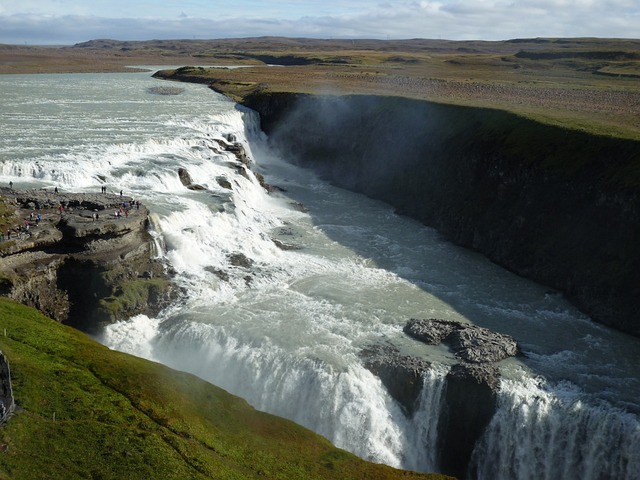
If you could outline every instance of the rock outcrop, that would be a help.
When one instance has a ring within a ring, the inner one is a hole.
[[[411,356],[401,355],[397,349],[390,345],[374,345],[363,350],[360,355],[366,368],[379,377],[393,398],[401,405],[408,416],[413,415],[423,384],[423,375],[432,365],[428,362]]]
[[[148,210],[130,197],[107,194],[85,194],[61,193],[42,190],[15,190],[3,189],[0,193],[15,205],[21,223],[11,229],[11,239],[8,231],[0,245],[0,290],[2,294],[22,303],[36,308],[56,320],[89,332],[99,329],[101,325],[139,313],[155,314],[174,300],[179,291],[172,285],[167,267],[154,257],[154,246],[148,233]]]
[[[440,466],[444,472],[463,479],[475,445],[496,412],[499,383],[499,371],[495,364],[504,359],[518,355],[519,349],[515,340],[510,336],[489,330],[472,324],[438,319],[411,319],[402,330],[410,336],[429,345],[446,344],[460,362],[452,366],[446,377],[447,387],[439,424],[440,456]]]
[[[404,333],[428,345],[446,344],[459,362],[452,366],[446,377],[446,387],[441,408],[439,424],[439,467],[445,473],[464,479],[473,450],[496,411],[500,374],[496,362],[519,354],[517,343],[509,336],[467,323],[435,319],[422,320],[412,319],[404,326]],[[413,415],[423,387],[423,375],[432,365],[423,359],[401,354],[398,349],[390,345],[376,345],[364,349],[360,355],[366,368],[379,377],[393,398],[397,400],[408,416]]]
[[[9,364],[4,354],[0,351],[0,425],[4,424],[15,409],[15,402],[13,394]]]
[[[517,343],[512,337],[489,330],[475,325],[452,321],[436,319],[412,319],[405,326],[403,330],[408,335],[426,344],[433,345],[446,344],[458,359],[464,362],[475,363],[494,363],[509,357],[515,356],[519,353]]]
[[[191,190],[197,191],[206,190],[205,186],[199,184],[195,184],[189,172],[185,168],[181,167],[178,170],[178,175],[182,185],[186,187]]]

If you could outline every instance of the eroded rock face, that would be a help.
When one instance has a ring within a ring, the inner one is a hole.
[[[465,478],[473,450],[496,411],[500,376],[496,362],[519,353],[517,343],[509,336],[467,323],[438,319],[412,319],[404,326],[404,333],[428,345],[446,344],[458,360],[451,368],[446,377],[446,386],[441,407],[439,426],[439,466],[442,472],[460,478]],[[422,389],[424,374],[432,365],[423,359],[401,354],[398,349],[390,345],[376,345],[364,349],[360,355],[366,368],[379,377],[393,398],[397,400],[408,416],[412,416]]]
[[[490,363],[475,364],[462,363],[452,366],[446,378],[447,386],[439,426],[440,455],[439,460],[441,471],[459,478],[465,478],[470,459],[475,446],[493,417],[497,407],[497,399],[499,387],[499,372],[496,366]]]
[[[431,367],[430,363],[417,358],[400,354],[396,348],[389,345],[374,345],[363,350],[360,355],[366,368],[379,377],[393,398],[395,398],[409,416],[413,415],[423,384],[422,378],[425,371]]]
[[[207,188],[202,185],[193,183],[193,180],[189,172],[185,168],[181,167],[178,170],[178,175],[180,180],[182,184],[190,190],[197,191],[201,191]]]
[[[6,198],[15,204],[21,222],[19,235],[15,233],[11,239],[2,243],[0,273],[3,279],[1,287],[2,294],[29,306],[36,308],[55,320],[92,333],[102,325],[140,313],[154,314],[174,301],[180,292],[171,282],[171,274],[166,265],[154,258],[153,244],[147,231],[149,211],[143,206],[133,205],[130,197],[105,193],[91,194],[58,193],[42,190],[2,191]]]
[[[447,386],[439,424],[440,452],[440,466],[443,472],[460,478],[464,478],[474,448],[496,411],[500,373],[495,363],[518,354],[519,350],[516,342],[512,337],[481,327],[467,323],[437,319],[412,319],[404,326],[404,332],[416,339],[430,345],[446,344],[460,362],[452,367],[446,377]]]
[[[180,180],[183,185],[184,186],[188,186],[192,184],[193,182],[192,178],[188,171],[185,168],[181,167],[178,170],[178,175]]]

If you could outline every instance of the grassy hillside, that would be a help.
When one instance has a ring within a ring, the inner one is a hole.
[[[160,365],[110,350],[77,331],[52,321],[33,310],[0,298],[0,348],[10,362],[17,411],[6,425],[0,428],[0,479],[203,479],[208,478],[231,479],[267,478],[272,479],[344,479],[445,478],[395,470],[389,467],[365,462],[350,454],[334,447],[323,438],[289,421],[257,411],[242,400],[191,375],[175,371]]]

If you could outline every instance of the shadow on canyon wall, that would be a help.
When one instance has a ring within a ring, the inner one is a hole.
[[[521,276],[561,291],[574,305],[600,323],[636,336],[640,335],[640,323],[637,316],[640,304],[640,199],[637,186],[629,182],[640,159],[640,142],[595,136],[538,123],[497,110],[442,105],[408,99],[370,96],[325,97],[290,94],[267,94],[248,98],[245,105],[259,112],[271,145],[290,161],[311,168],[336,185],[388,203],[401,213],[435,228],[448,240],[486,255],[493,262]]]

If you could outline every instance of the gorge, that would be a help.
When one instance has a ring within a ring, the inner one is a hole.
[[[625,178],[634,172],[640,159],[640,142],[591,135],[535,122],[503,111],[441,104],[395,97],[369,96],[318,96],[282,93],[258,93],[247,96],[243,103],[260,113],[263,128],[269,135],[271,145],[292,161],[314,170],[337,185],[389,203],[399,212],[434,227],[454,243],[479,251],[494,262],[514,272],[558,290],[598,322],[639,337],[640,333],[640,254],[636,246],[640,233],[640,187]]]
[[[100,76],[29,78],[3,86],[12,122],[5,122],[3,176],[21,188],[57,186],[90,193],[102,182],[138,198],[147,206],[158,258],[172,269],[173,280],[185,295],[164,311],[124,317],[106,327],[100,339],[107,346],[189,372],[246,399],[253,407],[296,421],[367,460],[419,471],[446,471],[470,478],[607,478],[635,478],[640,468],[636,446],[638,420],[637,339],[602,327],[571,306],[555,289],[527,281],[487,261],[485,257],[446,242],[441,233],[395,211],[412,210],[435,216],[412,192],[430,192],[442,218],[450,214],[482,240],[487,234],[471,222],[493,190],[489,181],[483,196],[473,197],[472,181],[486,171],[504,179],[505,198],[516,198],[509,188],[520,169],[498,154],[496,170],[487,155],[461,156],[484,144],[484,154],[498,137],[484,131],[497,125],[461,107],[441,107],[435,127],[440,136],[416,134],[416,126],[429,124],[419,102],[401,99],[353,97],[307,98],[316,115],[280,116],[297,96],[264,94],[247,100],[250,111],[198,85],[185,84],[180,95],[148,95],[159,81],[142,74]],[[515,338],[522,354],[496,362],[500,375],[471,393],[457,353],[443,344],[426,345],[403,332],[408,320],[429,318],[472,324]],[[413,376],[412,402],[404,402],[363,353],[372,349],[428,367]],[[464,439],[464,456],[442,446],[447,404],[476,417],[481,406],[487,415]],[[384,192],[392,206],[331,185],[290,161],[318,164],[323,177],[334,171],[333,181]],[[442,152],[429,167],[413,162],[416,142]],[[242,145],[252,169],[219,145],[232,138]],[[539,171],[532,160],[522,172],[522,185],[527,186]],[[31,150],[25,151],[20,122],[29,125]],[[374,158],[395,160],[369,172],[365,165]],[[497,113],[507,127],[518,125],[517,119]],[[432,170],[438,175],[427,182],[416,174]],[[268,141],[260,129],[255,110],[261,114]],[[28,101],[47,114],[32,114]],[[394,166],[399,158],[409,162],[401,169]],[[484,134],[474,138],[470,124]],[[274,188],[266,191],[260,175]]]

